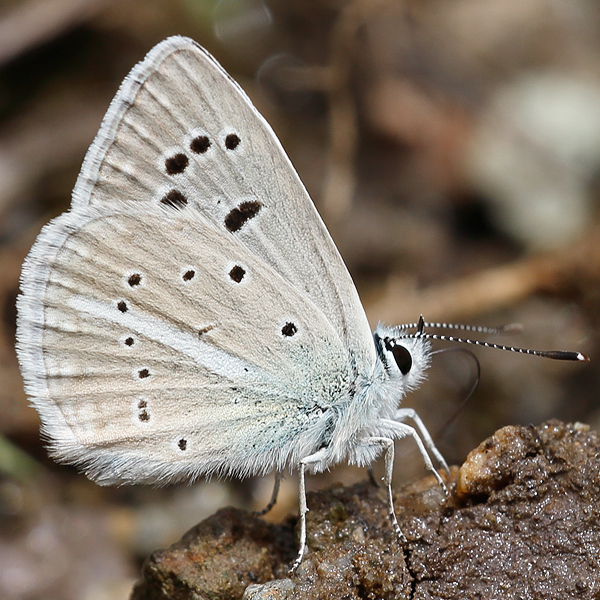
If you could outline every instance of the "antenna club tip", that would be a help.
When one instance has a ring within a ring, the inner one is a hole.
[[[579,352],[559,351],[547,351],[539,354],[544,357],[559,360],[574,361],[589,362],[590,360],[587,356]]]

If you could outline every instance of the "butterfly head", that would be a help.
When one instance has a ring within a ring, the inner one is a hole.
[[[589,361],[588,357],[579,352],[559,351],[546,351],[521,348],[472,339],[426,332],[424,328],[437,329],[451,329],[484,334],[496,334],[520,329],[520,326],[514,325],[496,328],[446,323],[426,323],[421,315],[418,322],[394,327],[378,326],[374,334],[378,357],[385,372],[390,379],[401,379],[405,392],[418,386],[424,378],[424,373],[429,366],[433,352],[431,348],[431,340],[438,340],[502,350],[560,360],[575,361]]]
[[[409,391],[419,386],[425,377],[425,373],[430,364],[432,351],[430,342],[423,330],[424,322],[416,325],[416,331],[412,331],[414,326],[406,325],[390,327],[379,324],[374,333],[374,339],[379,360],[387,377],[393,380],[401,380],[404,391]]]

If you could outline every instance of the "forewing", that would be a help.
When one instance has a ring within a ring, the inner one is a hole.
[[[44,229],[28,258],[23,271],[23,294],[19,302],[18,350],[27,390],[41,417],[55,457],[84,467],[89,477],[101,483],[173,481],[215,472],[241,475],[280,469],[311,451],[325,433],[324,410],[347,392],[350,376],[346,356],[330,322],[306,295],[302,294],[234,235],[208,221],[193,205],[186,208],[187,219],[176,218],[168,207],[149,207],[141,220],[137,203],[123,203],[118,213],[90,207],[63,215]]]
[[[95,141],[88,153],[74,192],[73,210],[86,206],[118,207],[125,199],[139,203],[141,215],[148,205],[162,204],[179,212],[176,218],[187,219],[186,210],[193,207],[221,231],[231,233],[303,294],[307,295],[328,319],[346,349],[349,364],[356,374],[369,374],[375,359],[375,350],[365,313],[349,273],[305,189],[272,130],[241,89],[206,51],[188,38],[172,37],[157,45],[126,79],[111,106]]]

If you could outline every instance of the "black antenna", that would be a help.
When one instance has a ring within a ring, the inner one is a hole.
[[[437,328],[454,329],[484,333],[497,333],[505,330],[505,328],[489,328],[485,327],[439,323],[430,324],[426,323],[421,315],[418,323],[402,326],[406,328],[415,328],[418,330],[410,337],[422,337],[428,339],[468,344],[483,347],[502,350],[524,354],[533,355],[556,360],[575,361],[589,361],[589,358],[580,352],[560,351],[547,351],[527,349],[482,341],[439,334],[425,333],[424,328],[430,326]],[[509,331],[516,327],[516,324],[507,326]]]

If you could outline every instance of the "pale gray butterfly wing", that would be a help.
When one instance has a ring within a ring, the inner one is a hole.
[[[117,206],[126,198],[146,204],[165,203],[176,207],[193,206],[218,227],[230,231],[293,285],[308,295],[324,314],[343,340],[353,367],[364,373],[370,369],[376,357],[370,329],[360,300],[342,259],[297,174],[271,128],[238,85],[207,52],[192,40],[173,36],[157,45],[127,78],[108,112],[102,127],[88,154],[74,193],[73,209],[85,205]],[[179,218],[187,219],[183,211]]]
[[[330,424],[323,417],[327,408],[346,395],[357,374],[369,375],[374,363],[374,346],[364,312],[345,266],[274,134],[243,93],[204,50],[188,39],[174,37],[158,45],[133,71],[117,95],[88,154],[75,190],[72,210],[44,228],[24,265],[18,324],[18,353],[27,389],[41,417],[56,458],[84,466],[89,476],[100,482],[165,482],[217,471],[240,474],[257,473],[295,463],[324,443]]]
[[[57,457],[84,464],[92,478],[108,484],[117,481],[165,481],[187,478],[214,471],[241,474],[279,469],[317,442],[325,426],[319,406],[331,391],[323,387],[347,378],[346,358],[329,323],[310,301],[232,236],[226,238],[196,212],[185,222],[171,218],[167,211],[151,207],[140,221],[136,206],[122,206],[119,213],[108,214],[91,208],[77,215],[76,231],[69,231],[74,215],[65,215],[44,232],[41,243],[56,237],[58,227],[65,236],[52,259],[44,291],[43,322],[36,323],[41,350],[44,370],[29,389],[43,418]],[[20,334],[21,354],[30,352],[23,329]],[[321,380],[314,377],[314,355],[319,355]],[[30,260],[29,281],[36,276],[36,259]],[[21,308],[25,315],[30,296],[28,287]]]

